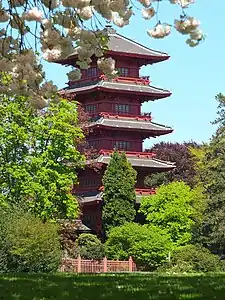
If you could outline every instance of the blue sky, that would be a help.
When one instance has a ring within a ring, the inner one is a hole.
[[[152,113],[154,121],[166,125],[172,126],[175,130],[172,134],[155,139],[145,140],[145,146],[148,147],[157,142],[162,141],[180,142],[193,140],[199,142],[207,142],[215,130],[214,126],[209,123],[216,118],[217,104],[215,100],[215,95],[220,92],[225,93],[225,20],[224,16],[225,10],[225,0],[214,0],[214,2],[205,0],[196,0],[196,3],[188,11],[191,16],[194,16],[200,20],[202,28],[207,37],[205,42],[195,48],[189,48],[185,43],[186,37],[174,31],[170,36],[162,40],[155,40],[149,37],[146,33],[146,29],[151,28],[154,22],[143,20],[138,14],[132,20],[130,26],[116,30],[121,34],[126,36],[148,47],[166,52],[172,57],[167,61],[143,68],[142,75],[149,75],[153,85],[171,90],[173,95],[168,98],[144,104],[143,111]],[[46,73],[48,78],[54,81],[60,88],[65,85],[67,68],[53,64],[45,64]],[[160,10],[160,18],[164,21],[171,23],[175,16],[179,16],[179,11],[176,6],[162,4]]]

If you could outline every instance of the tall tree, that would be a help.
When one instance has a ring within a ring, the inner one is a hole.
[[[7,205],[7,204],[26,203],[31,211],[42,218],[42,220],[69,217],[73,218],[77,217],[78,211],[78,203],[71,193],[71,188],[73,184],[77,182],[76,168],[83,165],[84,159],[77,149],[77,146],[84,135],[78,125],[77,111],[76,104],[62,100],[57,104],[52,102],[46,111],[38,111],[33,109],[28,103],[27,98],[20,96],[9,97],[2,95],[0,105],[0,203]]]
[[[202,176],[205,189],[209,198],[208,205],[204,218],[203,227],[203,242],[205,246],[209,247],[212,251],[221,255],[225,255],[225,96],[219,94],[215,97],[218,102],[218,110],[217,112],[218,118],[212,123],[218,126],[216,133],[212,137],[206,152],[204,162],[204,168],[202,168]]]
[[[176,168],[170,172],[164,173],[152,174],[146,177],[145,182],[146,186],[153,187],[159,186],[159,185],[177,180],[181,180],[187,183],[190,187],[194,187],[197,182],[197,178],[196,177],[197,173],[195,165],[195,160],[194,156],[190,150],[191,149],[198,149],[202,146],[194,142],[175,143],[165,142],[160,142],[162,143],[155,144],[152,148],[147,150],[148,151],[155,152],[158,158],[162,160],[171,161],[176,163]]]
[[[199,191],[193,190],[184,182],[172,182],[167,185],[163,185],[158,188],[156,194],[148,197],[144,197],[141,203],[140,211],[146,216],[146,220],[151,224],[167,230],[171,237],[172,241],[178,245],[184,245],[191,241],[192,237],[192,232],[196,221],[201,217],[202,211],[202,207],[198,207],[196,203],[199,199]]]
[[[109,231],[112,227],[123,225],[124,223],[133,221],[136,213],[135,208],[136,195],[135,194],[135,186],[137,173],[132,167],[131,163],[127,159],[125,153],[120,153],[116,151],[112,154],[112,156],[103,178],[104,192],[103,200],[104,198],[104,205],[102,215],[103,225],[105,231]]]

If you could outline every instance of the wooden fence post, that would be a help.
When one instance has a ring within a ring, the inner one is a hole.
[[[133,261],[131,256],[130,255],[128,263],[129,265],[129,272],[132,272],[133,270]]]
[[[106,273],[107,271],[107,257],[104,257],[103,260],[103,272]]]
[[[80,273],[81,273],[81,257],[82,256],[78,255],[77,262],[77,272]]]

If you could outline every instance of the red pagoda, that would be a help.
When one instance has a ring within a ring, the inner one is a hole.
[[[166,60],[170,57],[165,53],[152,50],[116,33],[111,27],[108,27],[109,36],[108,49],[106,56],[114,58],[116,62],[116,68],[119,73],[119,77],[109,81],[100,71],[97,67],[97,59],[93,58],[92,64],[89,69],[84,71],[80,80],[75,82],[69,82],[67,87],[62,91],[65,96],[71,98],[76,97],[90,116],[89,129],[90,133],[87,137],[87,141],[90,148],[96,149],[98,154],[95,158],[86,162],[87,167],[79,172],[79,186],[75,187],[74,192],[79,197],[82,207],[82,222],[92,230],[98,234],[101,230],[102,188],[102,178],[107,165],[109,162],[111,153],[116,149],[120,151],[125,151],[128,159],[136,170],[138,174],[136,188],[137,204],[143,195],[148,195],[154,193],[154,189],[146,189],[144,183],[144,178],[151,173],[169,171],[175,167],[173,163],[159,160],[156,158],[154,153],[143,152],[142,144],[144,139],[170,133],[174,130],[169,127],[152,122],[151,114],[145,114],[141,113],[141,107],[143,102],[165,98],[171,95],[170,91],[151,86],[149,77],[140,77],[139,72],[140,68],[144,65],[151,64]],[[75,50],[75,53],[59,63],[76,67],[77,55]],[[103,167],[98,171],[94,168],[89,167],[94,163],[100,163]]]

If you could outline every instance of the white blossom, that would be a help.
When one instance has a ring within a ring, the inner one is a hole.
[[[118,76],[118,72],[115,69],[115,60],[110,57],[108,58],[102,58],[98,59],[97,64],[99,69],[110,79],[114,78]]]
[[[174,22],[176,30],[183,34],[188,34],[195,30],[199,27],[200,23],[198,20],[192,17],[189,17],[183,20],[175,20],[175,22]]]
[[[171,27],[169,25],[157,24],[155,28],[151,30],[149,30],[147,31],[148,35],[154,38],[159,39],[163,38],[169,35],[171,31]]]
[[[68,73],[67,74],[69,80],[72,81],[76,81],[80,79],[81,77],[81,73],[79,69],[74,69],[76,70],[73,70]]]
[[[148,20],[152,18],[155,14],[155,11],[153,7],[148,8],[142,9],[142,15],[144,19]]]
[[[54,48],[50,50],[51,49],[47,49],[43,51],[43,58],[48,61],[54,61],[60,58],[61,56],[61,47],[57,46],[57,47],[55,46]]]
[[[194,0],[170,0],[170,3],[174,4],[178,4],[183,8],[187,8],[189,5],[194,3],[196,1]]]
[[[151,5],[153,1],[154,0],[137,0],[145,7],[147,7],[151,6]]]
[[[79,10],[78,9],[78,13],[81,19],[87,20],[91,19],[93,14],[92,8],[91,6],[87,6],[83,8]]]
[[[33,8],[27,12],[26,11],[23,15],[24,20],[29,21],[34,21],[41,22],[43,17],[43,12],[37,9],[39,8],[35,7]]]

